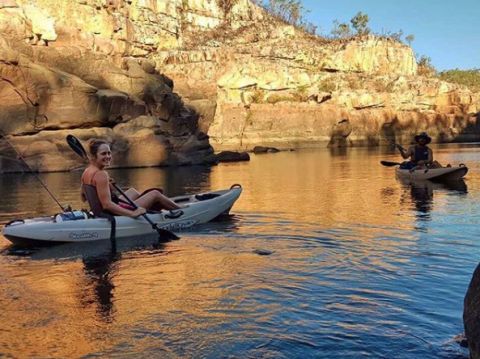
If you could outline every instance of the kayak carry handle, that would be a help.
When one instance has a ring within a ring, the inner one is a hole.
[[[234,184],[229,188],[232,189],[237,188],[241,188],[243,187],[239,184]]]
[[[23,224],[26,222],[22,219],[16,219],[12,220],[5,224],[5,227],[12,225],[13,225],[13,224],[18,222],[18,224]]]

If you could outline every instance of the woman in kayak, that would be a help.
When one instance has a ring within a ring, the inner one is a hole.
[[[117,196],[111,191],[110,178],[105,169],[109,166],[112,160],[112,155],[109,143],[103,140],[95,139],[90,141],[89,145],[90,159],[90,164],[83,173],[81,178],[82,186],[82,200],[91,200],[86,194],[85,186],[96,188],[96,193],[102,209],[112,214],[133,217],[137,217],[145,213],[147,209],[165,209],[170,210],[179,208],[179,206],[161,193],[158,189],[147,190],[141,194],[133,188],[128,189],[125,193],[139,208],[134,209],[128,202]]]
[[[435,168],[442,167],[438,162],[433,160],[433,151],[426,145],[431,142],[431,138],[429,137],[427,133],[423,132],[414,137],[416,144],[411,146],[406,150],[400,145],[396,145],[404,159],[410,159],[410,161],[403,162],[400,166],[401,169],[408,169],[428,167],[429,168]]]

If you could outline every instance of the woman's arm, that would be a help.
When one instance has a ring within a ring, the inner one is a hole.
[[[137,217],[142,214],[146,213],[145,209],[140,207],[133,211],[129,210],[118,205],[111,200],[111,196],[109,179],[107,173],[104,171],[100,171],[95,177],[95,185],[97,190],[97,194],[103,209],[107,210],[116,215],[120,215],[132,217]]]

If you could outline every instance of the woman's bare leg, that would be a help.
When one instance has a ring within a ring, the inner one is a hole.
[[[134,201],[138,206],[148,209],[155,205],[155,204],[159,204],[162,208],[169,210],[181,208],[177,204],[161,193],[157,190],[153,190],[146,193]]]
[[[129,199],[133,201],[134,201],[140,197],[140,193],[134,188],[129,188],[128,190],[124,191],[124,192]],[[125,200],[127,199],[123,198],[123,195],[120,195],[119,198]]]

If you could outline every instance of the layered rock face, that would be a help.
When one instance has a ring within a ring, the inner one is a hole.
[[[307,35],[289,26],[267,18],[262,21],[253,18],[250,25],[234,29],[228,26],[195,33],[184,32],[184,51],[160,51],[153,56],[159,69],[175,79],[178,90],[190,104],[202,114],[200,127],[210,135],[212,145],[218,150],[251,150],[255,145],[272,146],[283,148],[318,146],[376,145],[393,141],[410,141],[415,133],[426,131],[437,141],[463,141],[478,140],[480,136],[478,116],[480,97],[463,87],[433,79],[417,76],[417,65],[411,48],[393,40],[369,36],[349,41],[327,41]]]
[[[32,1],[12,0],[0,0],[0,130],[34,170],[47,171],[68,170],[74,159],[65,146],[65,133],[72,133],[82,139],[101,136],[112,142],[116,166],[145,166],[208,163],[213,161],[213,150],[208,141],[208,136],[197,128],[199,115],[185,104],[173,90],[174,82],[158,72],[154,62],[148,60],[147,55],[156,52],[158,48],[177,48],[181,41],[178,33],[189,12],[181,12],[182,1],[123,1],[71,0],[67,1],[45,0]],[[20,169],[17,161],[9,160],[5,153],[12,154],[13,150],[3,142],[0,172],[16,171]],[[205,17],[213,27],[219,19]],[[189,16],[192,23],[202,20]]]
[[[258,145],[282,148],[317,146],[375,145],[390,140],[401,141],[420,131],[427,131],[438,141],[477,140],[479,135],[478,117],[479,97],[466,89],[436,80],[416,76],[416,64],[411,48],[392,40],[368,37],[350,41],[326,41],[303,33],[270,17],[261,8],[245,0],[0,0],[0,128],[20,151],[31,167],[40,170],[66,170],[75,159],[65,150],[64,135],[69,132],[85,140],[96,135],[112,140],[117,166],[147,166],[212,162],[213,145],[216,150],[249,150]],[[0,172],[18,170],[17,163],[2,158]]]

